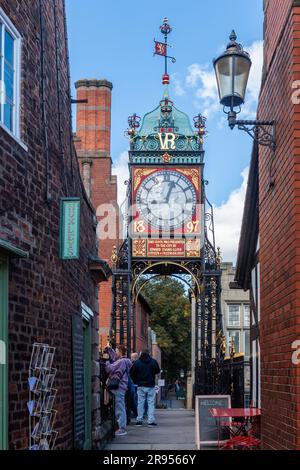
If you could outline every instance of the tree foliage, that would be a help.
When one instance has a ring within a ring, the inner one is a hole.
[[[190,370],[191,364],[191,305],[183,284],[178,280],[171,277],[152,279],[145,286],[142,293],[148,302],[153,312],[150,318],[150,325],[157,335],[157,342],[162,351],[162,369],[167,370],[167,376],[170,380],[178,378],[180,369]]]

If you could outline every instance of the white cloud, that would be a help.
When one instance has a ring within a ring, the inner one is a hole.
[[[245,197],[247,186],[249,168],[245,168],[241,175],[243,179],[241,186],[230,194],[227,201],[223,202],[219,207],[214,206],[214,215],[215,227],[216,243],[221,249],[221,253],[223,261],[229,261],[236,262],[240,233],[242,221]]]
[[[220,112],[220,107],[217,87],[214,69],[212,66],[202,65],[196,63],[189,66],[186,78],[186,86],[194,89],[195,99],[196,97],[195,105],[202,110],[202,113],[207,117],[211,117],[215,114]],[[256,41],[244,49],[250,54],[252,62],[252,66],[249,78],[247,92],[246,103],[242,108],[242,115],[244,119],[254,118],[256,113],[256,107],[260,89],[263,63],[263,41]]]
[[[184,88],[182,84],[180,79],[177,76],[177,74],[172,74],[171,78],[171,82],[174,86],[174,92],[175,96],[182,96],[186,93]]]
[[[127,187],[124,183],[129,180],[128,161],[128,151],[125,151],[121,153],[119,157],[115,162],[113,166],[113,174],[117,175],[118,185],[118,203],[120,207],[121,207],[126,198],[126,195]]]
[[[197,106],[202,108],[202,113],[207,117],[209,117],[217,111],[219,107],[218,97],[218,93],[215,76],[214,70],[205,65],[203,66],[195,63],[188,67],[188,73],[186,77],[186,85],[189,87],[195,88],[199,86],[195,91],[196,102]]]
[[[249,78],[245,105],[243,106],[241,115],[245,118],[252,119],[256,117],[256,109],[260,91],[262,74],[263,64],[263,41],[257,41],[248,47],[245,47],[245,49],[250,55],[252,61],[252,65]]]

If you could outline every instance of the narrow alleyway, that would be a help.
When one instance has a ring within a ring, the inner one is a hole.
[[[194,411],[190,411],[183,409],[156,410],[157,428],[149,428],[145,423],[143,427],[136,427],[134,421],[127,428],[128,433],[127,436],[115,438],[111,444],[107,445],[106,450],[195,450],[195,424]]]

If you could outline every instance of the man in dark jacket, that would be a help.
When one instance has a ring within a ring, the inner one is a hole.
[[[148,404],[148,426],[156,426],[155,417],[155,400],[156,396],[155,385],[155,375],[160,373],[160,368],[156,360],[151,357],[148,350],[143,350],[138,360],[132,366],[130,373],[133,383],[137,385],[138,403],[138,415],[136,425],[138,426],[142,426],[146,400]]]

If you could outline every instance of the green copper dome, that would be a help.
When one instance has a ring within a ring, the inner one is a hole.
[[[143,119],[140,131],[136,135],[143,137],[155,134],[163,129],[167,132],[173,132],[179,135],[190,137],[195,134],[191,126],[189,118],[185,113],[177,109],[169,98],[168,94],[166,91],[160,103],[154,110],[146,114]]]
[[[169,98],[168,91],[166,88],[164,94],[158,106],[152,111],[146,114],[143,119],[140,130],[138,132],[140,118],[135,114],[128,119],[129,127],[131,159],[132,162],[145,164],[158,163],[168,160],[175,164],[180,163],[194,164],[202,163],[204,154],[203,147],[203,137],[206,133],[205,128],[205,118],[199,114],[194,120],[195,129],[193,130],[188,115],[177,109]],[[170,134],[173,135],[173,144],[169,147],[168,140]]]

